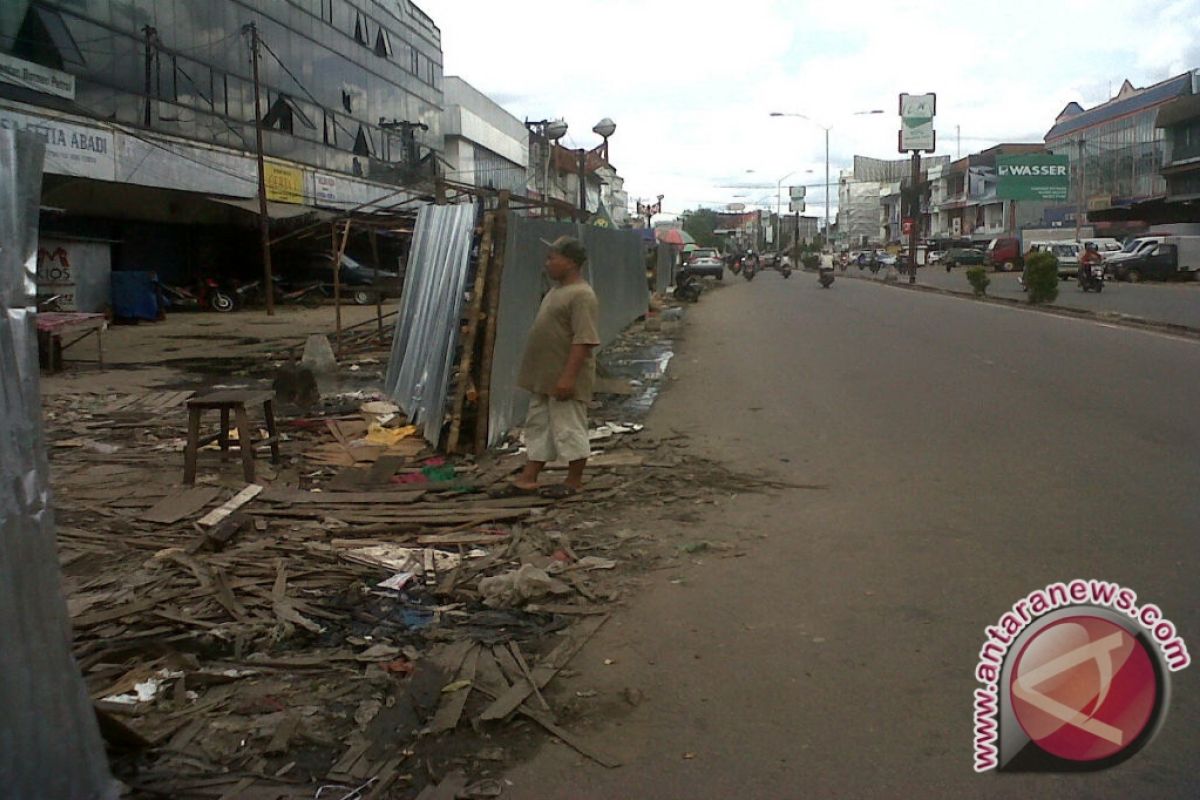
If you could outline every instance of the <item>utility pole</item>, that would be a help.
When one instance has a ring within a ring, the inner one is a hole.
[[[156,28],[146,24],[142,29],[145,37],[144,70],[144,86],[145,100],[143,120],[144,127],[150,128],[152,124],[152,98],[154,94],[152,76],[152,65],[155,55],[155,45],[154,41],[157,36]]]
[[[1082,137],[1078,142],[1078,183],[1076,203],[1076,213],[1075,240],[1079,242],[1081,235],[1081,231],[1083,211],[1083,205],[1085,190],[1085,140]]]
[[[255,23],[251,22],[242,29],[249,32],[251,39],[255,109],[255,124],[258,174],[258,188],[261,250],[264,273],[264,289],[266,300],[266,309],[268,316],[274,315],[274,291],[270,247],[268,210],[264,163],[264,155],[259,75],[259,40]]]
[[[577,149],[578,169],[579,191],[579,222],[585,222],[587,214],[586,183],[586,169],[587,151],[582,148]]]

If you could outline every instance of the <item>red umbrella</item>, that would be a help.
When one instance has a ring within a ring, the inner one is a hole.
[[[681,246],[690,243],[694,242],[694,238],[680,229],[670,228],[664,228],[656,231],[657,238],[660,243],[664,243]]]

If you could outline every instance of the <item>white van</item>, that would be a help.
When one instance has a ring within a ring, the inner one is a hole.
[[[1082,245],[1095,244],[1101,256],[1107,259],[1113,254],[1122,251],[1122,246],[1120,242],[1113,238],[1085,238],[1078,241]]]
[[[1058,241],[1044,242],[1032,242],[1025,256],[1040,252],[1050,252],[1058,258],[1058,274],[1060,279],[1067,280],[1074,278],[1078,270],[1079,258],[1083,247],[1080,243],[1073,241]]]

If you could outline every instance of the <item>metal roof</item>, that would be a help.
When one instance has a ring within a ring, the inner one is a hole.
[[[1123,100],[1111,101],[1083,112],[1052,127],[1044,137],[1047,142],[1067,135],[1073,132],[1123,116],[1147,109],[1181,95],[1189,94],[1191,86],[1191,73],[1185,73],[1142,90],[1137,94]]]

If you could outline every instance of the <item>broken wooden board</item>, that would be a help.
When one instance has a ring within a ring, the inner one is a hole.
[[[364,504],[368,505],[409,504],[419,501],[425,494],[424,489],[406,489],[371,491],[354,491],[322,492],[288,489],[271,488],[262,493],[261,500],[268,503],[293,505],[300,504],[351,505]]]
[[[557,672],[564,667],[605,622],[610,617],[594,617],[581,622],[566,639],[531,670],[533,685],[527,680],[523,680],[513,685],[505,694],[486,709],[479,717],[483,720],[492,720],[505,718],[518,708],[534,691],[535,687],[539,689],[547,685]]]
[[[263,491],[264,487],[258,484],[249,484],[222,505],[198,521],[201,526],[209,527],[215,525],[254,498]]]
[[[471,690],[471,684],[456,691],[446,693],[442,700],[428,729],[430,733],[436,734],[451,730],[457,727]],[[481,646],[475,645],[468,653],[456,675],[454,682],[465,681],[469,684],[474,682]]]
[[[172,524],[197,513],[219,496],[220,490],[215,487],[194,487],[173,492],[138,516],[139,520],[164,524]]]

